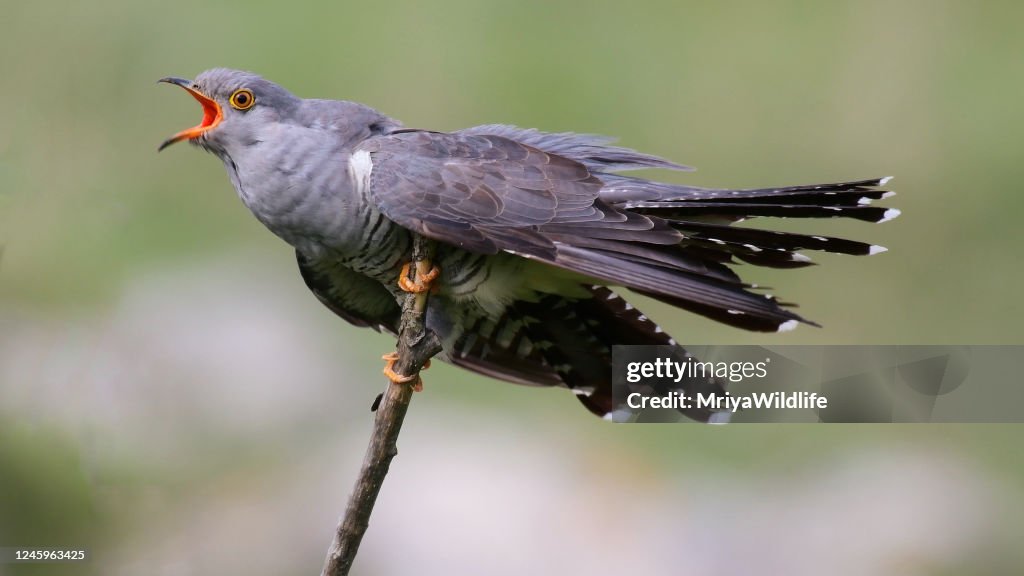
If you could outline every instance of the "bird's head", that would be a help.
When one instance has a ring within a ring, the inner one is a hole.
[[[250,146],[260,143],[267,127],[287,119],[302,101],[283,88],[250,72],[219,68],[202,72],[192,81],[174,77],[163,78],[159,82],[174,84],[186,90],[201,104],[203,112],[202,121],[197,125],[179,132],[162,143],[158,149],[161,150],[179,141],[185,140],[219,154],[230,154],[237,146]]]

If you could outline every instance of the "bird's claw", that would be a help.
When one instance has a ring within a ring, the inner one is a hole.
[[[431,269],[425,273],[417,273],[415,280],[409,280],[409,274],[411,263],[403,264],[398,280],[399,287],[404,291],[417,294],[429,291],[431,287],[431,282],[439,275],[440,271],[436,265],[431,267]]]
[[[399,359],[397,352],[391,352],[382,356],[382,359],[386,361],[386,365],[383,371],[385,375],[392,383],[399,384],[403,384],[412,383],[413,391],[418,392],[423,391],[423,383],[418,373],[415,375],[401,375],[394,371],[394,365]],[[430,363],[429,358],[423,365],[421,370],[429,369]]]

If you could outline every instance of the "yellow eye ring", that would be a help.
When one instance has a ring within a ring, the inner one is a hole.
[[[230,97],[229,102],[232,107],[238,110],[246,110],[252,107],[255,103],[255,98],[251,90],[245,89],[237,89]]]

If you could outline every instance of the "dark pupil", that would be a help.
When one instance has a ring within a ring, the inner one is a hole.
[[[236,97],[236,103],[241,106],[243,106],[247,104],[248,100],[248,95],[245,93],[239,93]]]

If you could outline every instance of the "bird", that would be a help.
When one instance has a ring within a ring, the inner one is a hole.
[[[676,346],[678,342],[621,295],[623,288],[736,328],[764,332],[788,331],[800,324],[816,325],[756,285],[743,281],[734,268],[741,263],[770,268],[797,268],[813,264],[802,249],[863,256],[886,251],[880,246],[836,237],[785,232],[735,224],[754,218],[847,218],[877,223],[894,219],[901,211],[871,204],[894,194],[884,188],[890,177],[823,184],[741,189],[695,187],[624,174],[637,169],[693,170],[661,157],[614,145],[610,137],[491,124],[448,132],[410,128],[371,107],[351,101],[301,98],[255,73],[215,67],[189,80],[171,76],[158,81],[180,86],[200,103],[204,115],[199,125],[178,132],[160,145],[159,150],[185,140],[219,157],[239,198],[260,222],[294,249],[301,277],[315,296],[331,311],[351,324],[397,335],[404,293],[430,290],[424,324],[441,340],[440,359],[473,372],[517,384],[569,388],[590,412],[608,419],[615,408],[612,390],[612,347],[618,345]],[[410,284],[404,273],[415,234],[435,242],[434,266],[420,283]],[[685,415],[706,422],[714,413],[701,409]],[[393,354],[385,371],[394,382],[401,378],[392,370]]]

